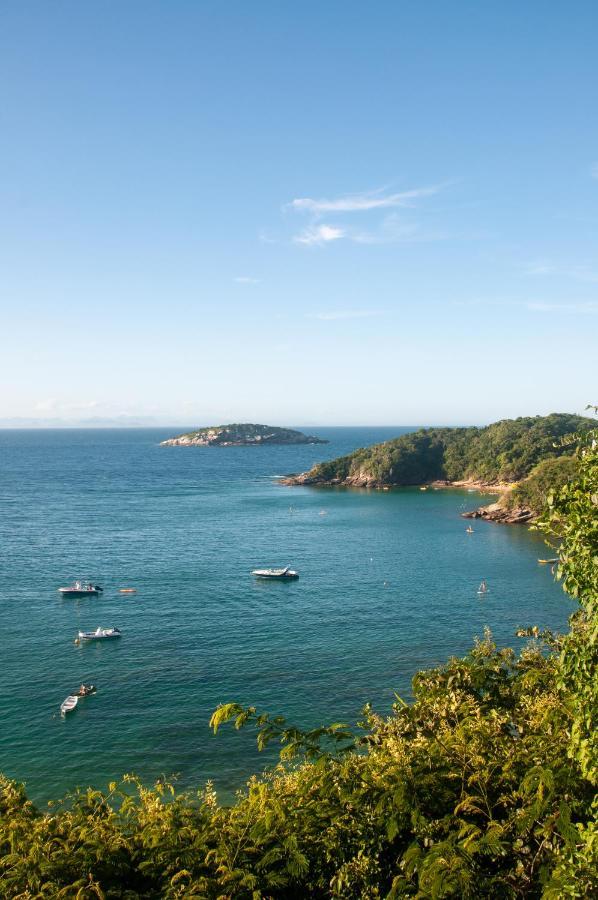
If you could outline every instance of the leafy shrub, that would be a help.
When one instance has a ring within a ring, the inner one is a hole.
[[[571,455],[546,459],[533,468],[528,477],[519,483],[510,491],[506,493],[503,502],[510,507],[526,507],[538,513],[542,512],[546,505],[548,497],[551,493],[559,490],[574,479],[577,467],[576,461]]]

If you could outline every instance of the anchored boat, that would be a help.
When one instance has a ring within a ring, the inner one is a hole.
[[[69,695],[63,702],[60,707],[60,711],[62,716],[64,716],[68,713],[73,711],[76,707],[78,702],[78,697],[74,695]]]
[[[102,586],[91,584],[93,583],[86,581],[78,580],[68,587],[60,587],[58,590],[62,596],[77,598],[89,596],[98,596],[103,590]]]
[[[78,641],[84,641],[107,640],[120,638],[122,633],[118,628],[102,628],[98,627],[95,631],[91,631],[87,632],[83,631],[78,631]]]
[[[269,579],[297,579],[300,575],[288,566],[284,568],[270,568],[253,570],[251,574],[255,577]]]

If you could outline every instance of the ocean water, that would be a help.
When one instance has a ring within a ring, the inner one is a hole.
[[[467,650],[488,624],[500,644],[520,645],[513,633],[519,624],[563,629],[573,606],[538,560],[548,554],[542,540],[524,529],[477,522],[470,537],[459,513],[480,503],[480,496],[462,491],[403,489],[388,492],[282,486],[276,476],[307,469],[311,464],[399,434],[408,428],[319,428],[317,433],[330,439],[329,445],[220,448],[165,448],[158,445],[173,429],[0,431],[0,621],[2,632],[0,676],[0,771],[23,782],[36,803],[60,797],[76,786],[101,786],[129,771],[148,781],[175,774],[181,787],[195,790],[211,778],[223,800],[273,760],[272,754],[257,754],[254,734],[225,729],[215,737],[207,727],[212,710],[220,703],[234,700],[276,713],[301,726],[356,720],[366,700],[382,713],[389,712],[395,690],[408,698],[413,673]],[[79,576],[88,577],[106,589],[100,599],[62,600],[56,589]],[[262,583],[249,576],[252,567],[292,564],[302,576],[292,583]],[[114,625],[123,629],[120,641],[75,646],[77,630]],[[63,720],[58,705],[82,682],[95,682],[99,691]],[[482,577],[489,582],[490,593],[481,599],[476,592]],[[118,594],[119,587],[137,587],[135,596]]]

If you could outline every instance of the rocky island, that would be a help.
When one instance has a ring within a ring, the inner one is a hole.
[[[509,524],[529,522],[536,516],[547,493],[573,477],[574,463],[571,457],[572,449],[563,438],[575,432],[595,426],[596,420],[574,415],[557,413],[546,416],[525,417],[497,422],[485,427],[427,428],[403,435],[395,439],[316,465],[307,472],[288,476],[282,483],[292,485],[365,487],[383,489],[402,486],[468,487],[502,495],[498,502],[463,515],[474,518],[484,518]]]
[[[311,444],[327,444],[327,440],[305,434],[299,431],[291,429],[265,425],[244,423],[214,426],[201,428],[161,442],[161,446],[234,446],[276,444],[280,445]]]

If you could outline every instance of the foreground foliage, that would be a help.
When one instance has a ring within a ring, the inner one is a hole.
[[[511,490],[506,492],[502,498],[502,505],[509,507],[523,507],[539,513],[545,508],[549,497],[574,480],[577,473],[577,460],[573,457],[569,455],[546,459],[532,469],[528,477],[521,481]]]
[[[539,635],[536,628],[523,629],[532,640],[519,654],[496,647],[487,633],[466,657],[415,675],[411,705],[399,699],[386,719],[366,708],[355,729],[338,724],[304,733],[284,721],[231,703],[217,709],[211,721],[215,730],[228,721],[257,728],[259,746],[278,740],[283,761],[275,771],[251,781],[232,807],[220,807],[210,787],[196,796],[178,794],[166,783],[149,789],[129,777],[105,793],[88,790],[43,814],[28,801],[21,785],[0,779],[0,897],[245,898],[520,898],[580,898],[598,895],[595,815],[596,605],[598,591],[598,433],[585,437],[577,453],[576,476],[552,497],[541,525],[561,547],[558,575],[578,606],[566,636]]]

